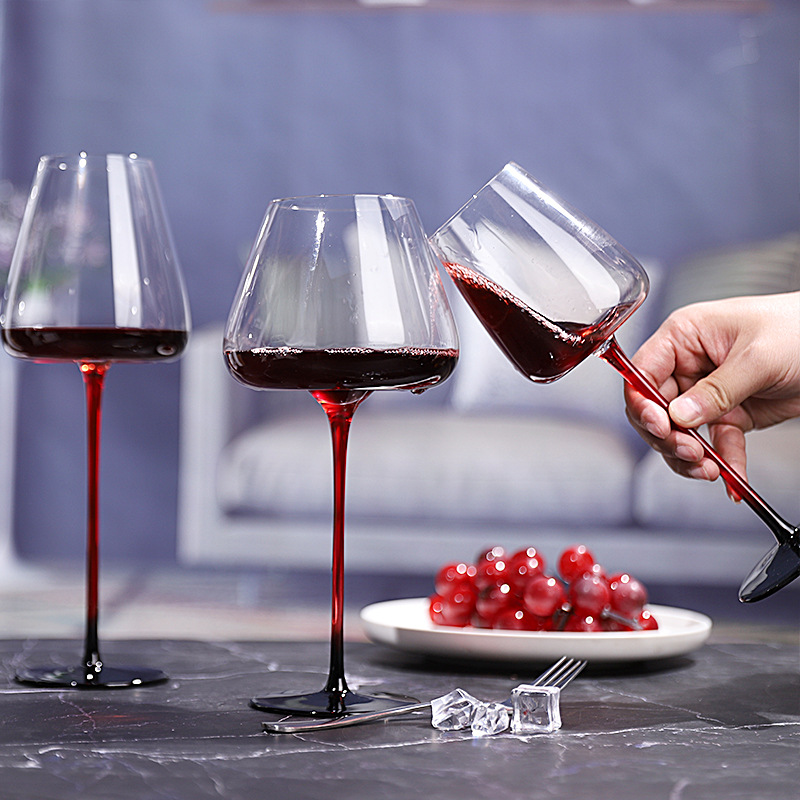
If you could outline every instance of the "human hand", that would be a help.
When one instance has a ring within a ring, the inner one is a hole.
[[[719,467],[705,455],[699,441],[671,427],[671,421],[685,428],[694,428],[707,423],[712,446],[742,477],[746,478],[745,433],[753,429],[764,428],[800,415],[800,292],[733,298],[690,305],[673,312],[637,352],[632,360],[669,401],[669,414],[626,385],[625,394],[628,418],[645,441],[663,456],[668,465],[681,476],[714,481],[719,475]]]

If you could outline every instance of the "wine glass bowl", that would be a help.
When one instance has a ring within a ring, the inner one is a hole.
[[[355,409],[375,390],[404,389],[418,393],[447,379],[458,358],[458,337],[433,254],[412,202],[405,198],[376,195],[350,195],[281,199],[271,203],[250,254],[227,321],[223,349],[228,369],[237,380],[255,389],[308,390],[321,405],[330,423],[334,464],[331,641],[329,680],[322,689],[254,698],[250,704],[257,709],[283,713],[330,716],[379,710],[407,702],[408,698],[382,694],[361,695],[348,689],[343,662],[343,601],[345,470],[348,432]]]
[[[2,323],[5,332],[34,328],[89,329],[98,360],[135,361],[144,358],[169,358],[179,355],[185,345],[189,316],[187,297],[152,162],[134,155],[80,156],[45,156],[39,161],[8,276],[7,302]],[[68,358],[68,353],[50,355],[44,342],[42,352],[13,351],[13,341],[5,343],[12,354],[35,360]],[[173,346],[147,337],[150,331],[175,331],[177,340]],[[116,345],[107,332],[113,330],[118,338],[127,333],[142,340],[138,347],[129,338]]]
[[[37,685],[87,688],[136,686],[166,680],[164,673],[153,668],[108,666],[100,656],[98,630],[100,409],[105,374],[114,362],[170,361],[180,355],[186,344],[190,326],[188,301],[152,163],[134,155],[90,156],[84,153],[74,156],[44,156],[39,162],[23,217],[8,277],[1,323],[4,348],[13,356],[35,362],[77,362],[84,382],[87,406],[87,525],[86,632],[81,665],[22,668],[16,676],[20,681]]]
[[[593,353],[616,369],[634,389],[666,410],[669,404],[653,384],[636,368],[618,345],[614,333],[645,299],[649,285],[646,274],[634,257],[610,236],[513,162],[496,175],[430,238],[450,277],[495,342],[520,372],[534,382],[550,382],[565,375]],[[692,436],[719,468],[722,479],[767,525],[777,542],[751,572],[740,588],[739,597],[745,603],[765,598],[800,576],[800,529],[780,517],[713,449],[697,431],[672,424],[674,428]]]
[[[236,378],[256,388],[329,389],[424,389],[447,378],[455,365],[456,331],[433,256],[411,200],[388,196],[356,195],[274,200],[270,205],[250,256],[226,328],[224,350]],[[251,378],[247,362],[263,361]]]
[[[445,268],[499,347],[524,376],[537,383],[557,380],[598,349],[643,302],[649,289],[649,279],[638,261],[608,235],[515,164],[510,162],[431,237]]]

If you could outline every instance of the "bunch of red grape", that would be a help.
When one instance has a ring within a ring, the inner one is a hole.
[[[448,563],[438,571],[435,578],[435,593],[430,597],[429,608],[431,620],[436,624],[454,627],[471,627],[534,631],[633,631],[658,629],[657,621],[646,608],[647,592],[643,584],[626,572],[608,576],[585,545],[574,545],[564,550],[558,560],[556,576],[547,572],[544,557],[532,546],[509,555],[502,547],[495,546],[482,553],[474,563]]]

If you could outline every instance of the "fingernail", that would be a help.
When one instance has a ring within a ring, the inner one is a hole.
[[[685,445],[678,445],[675,452],[677,457],[684,461],[693,462],[698,460],[698,456],[695,450],[691,446]]]
[[[658,439],[664,439],[669,433],[671,428],[668,416],[660,409],[653,407],[645,408],[641,421],[643,426],[648,433]]]
[[[677,398],[670,403],[669,410],[670,416],[681,425],[688,427],[692,427],[700,421],[702,411],[697,401],[690,397],[682,397]]]
[[[644,422],[644,427],[648,433],[657,438],[661,439],[665,438],[660,425],[654,422]]]
[[[709,475],[704,465],[700,464],[696,464],[688,469],[688,474],[691,478],[701,480],[710,480]]]

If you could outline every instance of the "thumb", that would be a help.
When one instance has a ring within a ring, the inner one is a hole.
[[[735,359],[729,359],[708,375],[698,381],[695,385],[671,402],[668,409],[671,418],[682,427],[693,428],[716,420],[728,413],[761,388],[755,377],[755,370],[743,369],[741,364],[737,366]]]

